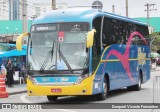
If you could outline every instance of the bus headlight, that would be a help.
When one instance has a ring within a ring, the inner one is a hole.
[[[37,80],[33,77],[28,75],[28,79],[34,84],[38,84]]]
[[[89,74],[84,74],[80,76],[79,76],[76,81],[75,84],[80,84],[83,80],[89,76]]]

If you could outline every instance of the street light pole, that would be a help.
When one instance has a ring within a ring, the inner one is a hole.
[[[115,5],[112,5],[112,13],[115,13]]]
[[[7,33],[7,37],[8,35],[8,29],[10,28],[6,27]]]
[[[128,17],[128,0],[126,0],[126,17]]]
[[[18,28],[15,28],[15,32],[17,35],[18,31]]]
[[[22,0],[22,31],[23,33],[28,31],[28,27],[27,14],[27,0]]]
[[[7,43],[9,43],[8,33],[9,27],[6,27],[7,34],[6,37]]]
[[[56,10],[56,0],[52,0],[52,10]]]
[[[147,11],[147,25],[150,26],[150,25],[149,18],[150,20],[149,15],[149,11],[154,11],[158,10],[154,8],[155,5],[157,4],[148,4],[148,2],[145,6],[148,8],[144,11]],[[152,9],[149,8],[151,8],[152,6]]]

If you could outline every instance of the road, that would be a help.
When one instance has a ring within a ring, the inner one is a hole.
[[[160,76],[160,71],[152,71],[151,74],[151,80],[146,83],[142,85],[142,87],[141,91],[127,91],[126,88],[124,88],[114,91],[110,92],[107,99],[103,101],[96,101],[95,97],[64,97],[60,98],[57,102],[52,102],[52,104],[47,104],[45,103],[49,103],[49,102],[45,96],[39,97],[40,96],[28,97],[26,93],[14,95],[9,96],[9,98],[7,99],[0,99],[0,103],[40,103],[44,103],[47,105],[44,105],[45,108],[54,108],[54,112],[60,112],[64,111],[69,112],[76,112],[87,111],[85,112],[91,111],[96,112],[97,110],[91,108],[96,108],[97,105],[102,105],[100,104],[106,105],[108,105],[104,103],[153,103],[153,78],[156,76]],[[148,109],[146,110],[142,109],[140,110],[136,109],[132,110],[133,109],[126,110],[128,109],[123,110],[115,109],[101,109],[97,111],[121,112],[125,112],[123,111],[132,112],[148,112],[152,111]],[[86,108],[88,107],[90,109],[83,109],[83,107]],[[90,103],[95,103],[92,105],[90,105]],[[75,104],[77,103],[82,103],[80,104]],[[156,112],[157,110],[153,111]],[[50,109],[48,109],[49,112]]]

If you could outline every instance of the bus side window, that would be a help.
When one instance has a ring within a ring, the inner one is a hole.
[[[107,47],[106,46],[106,35],[103,31],[102,36],[102,40],[103,48]]]
[[[92,49],[92,54],[93,58],[97,58],[98,56],[98,51],[96,45],[96,41],[94,37],[94,41]]]
[[[115,43],[115,36],[113,34],[114,30],[113,32],[113,28],[112,19],[110,18],[106,17],[104,18],[103,29],[102,40],[103,48],[104,48],[110,45]]]
[[[137,31],[142,34],[142,35],[146,40],[148,44],[149,42],[148,38],[149,34],[147,31],[148,31],[147,28],[148,27],[143,27],[139,25],[137,25],[136,28]],[[139,37],[138,43],[139,41],[138,45],[146,45],[145,41],[141,38]]]
[[[94,36],[94,41],[92,49],[92,67],[93,71],[95,71],[100,61],[101,53],[101,42],[100,37],[101,27],[101,23],[102,17],[98,17],[94,19],[93,24],[93,28],[95,28],[96,32]]]

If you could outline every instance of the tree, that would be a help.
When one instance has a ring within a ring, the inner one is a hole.
[[[160,50],[160,33],[156,32],[154,33],[153,33],[150,35],[151,39],[152,40],[154,41],[151,43],[151,51],[156,52],[159,50]],[[155,37],[156,37],[156,38],[155,39]],[[153,40],[153,38],[154,38],[154,39]]]
[[[158,51],[157,49],[157,53],[160,54],[160,48]]]

